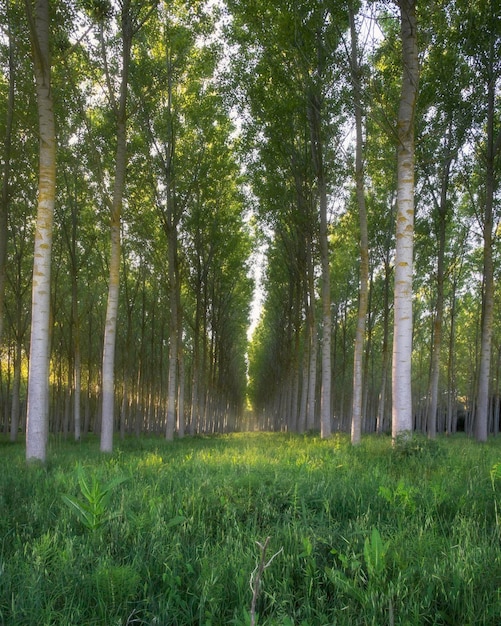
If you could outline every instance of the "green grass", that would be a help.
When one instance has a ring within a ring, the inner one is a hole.
[[[118,445],[113,456],[100,456],[96,439],[80,444],[51,440],[47,467],[25,466],[24,447],[0,440],[0,622],[2,626],[178,625],[248,625],[252,593],[248,581],[260,557],[258,544],[270,537],[268,557],[283,549],[264,572],[257,607],[261,626],[374,625],[497,625],[501,623],[501,536],[498,524],[501,501],[501,439],[479,445],[462,436],[430,442],[420,438],[392,449],[389,437],[366,437],[358,448],[352,448],[344,435],[325,441],[313,436],[251,433],[217,437],[188,438],[170,443],[155,438],[129,439]]]

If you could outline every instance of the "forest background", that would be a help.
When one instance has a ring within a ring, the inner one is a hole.
[[[1,196],[0,209],[0,426],[12,440],[37,420],[40,427],[29,455],[44,458],[48,431],[80,438],[90,431],[101,433],[101,449],[111,451],[114,431],[178,435],[250,429],[346,431],[352,427],[355,397],[360,404],[360,432],[384,432],[392,427],[391,363],[393,320],[399,102],[404,71],[401,24],[415,3],[273,2],[154,2],[92,0],[26,3],[1,0],[0,67]],[[415,135],[415,200],[412,344],[412,428],[430,433],[464,430],[482,440],[499,430],[501,345],[498,320],[498,218],[501,129],[499,93],[501,21],[496,2],[455,0],[418,8],[419,92],[412,124]],[[43,288],[46,343],[35,360],[32,314],[39,282],[32,241],[41,235],[39,162],[44,148],[43,97],[57,134],[57,165],[54,170],[53,228],[41,249],[50,251],[50,289]],[[262,305],[253,334],[248,334],[253,301]],[[364,297],[363,338],[356,332]],[[30,405],[30,385],[37,381],[40,386]]]

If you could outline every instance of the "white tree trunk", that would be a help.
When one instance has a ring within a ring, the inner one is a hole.
[[[327,204],[327,188],[323,160],[323,147],[321,129],[322,120],[321,109],[321,97],[318,86],[314,86],[309,98],[309,107],[308,111],[312,150],[312,158],[317,182],[319,201],[319,242],[321,265],[321,292],[322,314],[321,360],[322,364],[321,377],[320,418],[321,438],[329,438],[332,432],[331,421],[331,333],[332,325],[331,320],[330,267],[328,233]]]
[[[361,75],[358,61],[357,38],[353,8],[350,3],[349,13],[350,17],[351,43],[351,61],[353,96],[353,103],[355,116],[356,138],[355,175],[357,204],[359,213],[360,235],[360,278],[359,301],[354,351],[353,399],[352,406],[351,439],[352,445],[361,443],[362,421],[363,377],[363,359],[368,301],[369,264],[367,215],[364,190],[363,139],[360,77]]]
[[[120,246],[120,218],[121,200],[120,196],[120,207],[118,212],[112,220],[111,231],[111,239],[110,272],[105,327],[102,367],[102,417],[100,447],[102,452],[112,452],[113,446],[114,416],[114,367],[119,288]]]
[[[401,96],[398,116],[397,181],[396,251],[395,262],[394,316],[394,330],[392,384],[393,397],[392,414],[392,434],[393,438],[402,433],[411,432],[413,427],[411,372],[412,342],[412,287],[414,220],[414,117],[419,77],[417,39],[417,28],[415,0],[399,0],[401,15],[401,29],[403,68]]]
[[[114,370],[119,292],[119,276],[121,252],[121,214],[126,173],[127,153],[126,128],[126,110],[129,66],[132,37],[132,30],[129,1],[125,1],[122,6],[122,71],[120,93],[120,98],[115,113],[117,120],[117,141],[113,198],[111,210],[111,235],[108,294],[104,338],[102,369],[102,417],[100,447],[102,452],[112,453],[113,447],[114,413]],[[110,90],[110,100],[115,103],[114,95]]]
[[[497,137],[494,136],[496,98],[495,89],[496,81],[492,78],[489,82],[487,88],[487,117],[485,201],[483,221],[483,281],[482,304],[481,339],[477,394],[477,409],[475,419],[475,436],[478,441],[483,442],[487,440],[488,432],[490,401],[489,395],[491,372],[492,337],[494,318],[494,269],[492,248],[493,244],[493,231],[494,221],[493,212],[496,183],[495,159],[501,145],[501,131]],[[493,75],[496,56],[494,49],[493,38],[491,36],[489,62],[489,75]]]
[[[56,149],[55,126],[50,81],[49,40],[49,0],[37,0],[33,14],[31,0],[26,0],[26,6],[30,28],[34,62],[39,120],[39,171],[38,204],[36,221],[32,291],[32,311],[27,411],[26,458],[45,462],[48,431],[49,346],[50,328],[50,279],[52,238],[55,196],[56,162]]]

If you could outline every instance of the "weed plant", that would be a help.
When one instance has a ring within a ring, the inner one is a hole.
[[[252,596],[250,577],[260,559],[259,545],[269,537],[269,555],[279,553],[263,573],[256,605],[257,623],[263,626],[392,625],[497,625],[501,623],[501,551],[499,522],[501,507],[501,439],[481,445],[461,436],[429,442],[418,437],[392,445],[388,437],[367,437],[354,449],[345,435],[322,440],[315,436],[247,433],[228,436],[187,438],[170,443],[156,438],[125,439],[111,456],[101,456],[98,442],[92,438],[80,444],[51,440],[48,466],[25,466],[24,446],[0,440],[0,624],[4,626],[249,625]]]

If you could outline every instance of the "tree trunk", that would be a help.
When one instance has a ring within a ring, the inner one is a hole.
[[[168,57],[166,61],[168,68],[168,99],[167,108],[169,118],[165,149],[164,170],[166,194],[166,206],[163,213],[164,221],[164,227],[167,237],[167,250],[169,302],[170,306],[168,384],[167,395],[167,409],[165,435],[167,440],[173,440],[177,420],[176,413],[178,389],[178,343],[181,339],[178,335],[179,298],[178,269],[178,241],[176,209],[175,205],[176,201],[174,187],[174,162],[175,148],[172,103],[172,60]]]
[[[315,300],[314,275],[312,243],[309,237],[307,241],[308,271],[308,301],[306,305],[307,343],[308,341],[307,354],[307,378],[305,382],[305,390],[307,406],[306,413],[306,430],[311,431],[315,426],[316,404],[316,386],[317,364],[317,345],[318,347],[315,308]]]
[[[362,116],[360,87],[361,74],[358,61],[357,37],[353,7],[350,2],[349,9],[351,40],[351,69],[356,135],[355,171],[356,194],[359,215],[360,235],[360,278],[358,311],[354,351],[354,365],[351,434],[351,444],[359,444],[361,440],[362,424],[363,378],[363,360],[368,298],[369,264],[367,215],[364,190],[363,139]]]
[[[183,438],[185,434],[185,416],[184,405],[185,383],[184,352],[182,337],[182,319],[180,302],[178,302],[178,335],[179,339],[178,344],[178,355],[177,353],[179,375],[178,388],[177,407],[178,411],[177,416],[177,432],[179,438]]]
[[[401,15],[401,30],[403,69],[401,95],[398,117],[397,178],[397,192],[396,245],[395,266],[394,318],[394,329],[392,385],[393,390],[392,423],[392,435],[394,439],[400,434],[411,432],[413,427],[411,374],[412,340],[412,286],[414,219],[414,118],[419,77],[417,39],[416,0],[399,0]]]
[[[16,341],[14,359],[14,372],[12,388],[11,420],[10,435],[10,442],[16,442],[18,433],[20,417],[20,388],[21,376],[22,354],[22,343],[20,338],[18,337]]]
[[[75,441],[81,440],[81,363],[80,340],[80,324],[78,295],[78,273],[77,250],[77,238],[78,228],[77,211],[78,207],[76,197],[72,204],[72,229],[71,238],[69,246],[70,250],[71,266],[71,281],[72,303],[71,313],[73,364],[73,401],[74,435]]]
[[[435,310],[435,315],[433,323],[433,345],[432,350],[430,379],[428,393],[427,430],[428,438],[435,438],[437,426],[437,414],[439,385],[440,355],[442,344],[444,300],[444,272],[446,237],[446,228],[448,220],[447,205],[447,199],[451,161],[450,156],[445,162],[442,176],[440,201],[436,207],[438,214],[438,225],[437,292]]]
[[[327,204],[327,190],[323,160],[323,144],[321,134],[321,102],[319,94],[314,88],[310,96],[308,116],[310,127],[312,150],[312,157],[317,183],[319,199],[319,241],[321,265],[321,288],[322,322],[321,357],[322,362],[321,379],[320,422],[322,438],[328,438],[331,434],[331,328],[330,267],[328,237]]]
[[[122,72],[119,103],[115,110],[117,125],[117,138],[114,185],[110,225],[110,249],[109,278],[102,365],[102,408],[100,448],[102,452],[112,453],[113,448],[114,412],[114,377],[115,351],[119,294],[119,276],[121,253],[121,215],[127,163],[126,114],[128,76],[132,38],[132,29],[129,0],[124,0],[122,7]],[[110,99],[114,102],[113,94],[110,86]]]
[[[447,425],[446,430],[447,434],[455,433],[457,429],[457,403],[456,398],[455,349],[456,319],[456,288],[457,278],[454,276],[452,287],[450,302],[450,321],[449,344],[449,351],[447,371],[448,380],[447,383]]]
[[[487,88],[488,109],[487,114],[487,130],[485,200],[485,210],[483,224],[483,285],[480,357],[477,394],[477,407],[475,421],[475,436],[477,441],[486,442],[488,433],[489,393],[492,344],[492,334],[494,314],[494,273],[492,249],[493,235],[493,209],[495,185],[495,167],[496,147],[501,141],[495,141],[494,135],[496,84],[494,73],[494,51],[491,37],[489,67],[489,80]]]
[[[38,201],[35,236],[32,295],[32,310],[28,391],[26,450],[26,458],[45,462],[48,431],[49,349],[50,325],[50,281],[52,238],[55,198],[56,164],[56,148],[55,125],[51,88],[49,44],[49,0],[37,0],[34,11],[30,0],[25,0],[32,44],[39,118],[39,166]]]
[[[5,124],[5,134],[3,144],[3,160],[2,183],[0,199],[0,346],[2,345],[4,322],[4,307],[6,276],[7,240],[9,191],[13,117],[15,97],[15,77],[14,54],[14,43],[10,27],[10,1],[6,0],[7,25],[7,29],[9,52],[8,62],[9,68],[9,78],[7,104],[7,112]]]

